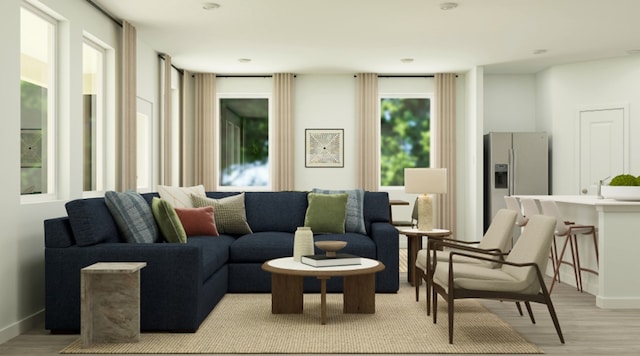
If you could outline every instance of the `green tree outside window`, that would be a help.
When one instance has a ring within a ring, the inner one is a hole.
[[[381,167],[380,186],[404,186],[404,168],[423,167],[430,167],[430,98],[381,98],[381,140],[380,149]]]

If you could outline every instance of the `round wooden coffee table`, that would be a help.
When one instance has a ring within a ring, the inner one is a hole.
[[[321,323],[326,325],[326,280],[332,277],[343,277],[343,313],[375,313],[375,273],[383,270],[385,266],[381,261],[361,257],[361,264],[357,265],[322,267],[315,267],[293,261],[293,257],[286,257],[267,261],[262,265],[262,269],[272,274],[272,314],[284,314],[303,313],[303,277],[315,277],[319,279],[321,284]]]

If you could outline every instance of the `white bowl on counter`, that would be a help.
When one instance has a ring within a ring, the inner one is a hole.
[[[617,186],[603,185],[601,188],[601,193],[604,198],[617,200],[624,201],[640,201],[640,186]]]

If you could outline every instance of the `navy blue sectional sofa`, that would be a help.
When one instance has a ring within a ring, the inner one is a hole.
[[[242,236],[221,235],[217,237],[205,236],[189,237],[186,244],[168,243],[137,244],[124,242],[103,198],[78,199],[67,204],[67,211],[73,211],[74,226],[84,226],[90,234],[89,238],[75,236],[68,216],[44,221],[45,239],[45,328],[54,332],[78,332],[80,328],[80,269],[97,262],[120,261],[147,262],[147,266],[141,270],[141,329],[147,331],[194,332],[226,293],[268,293],[271,289],[271,275],[260,268],[266,260],[292,255],[294,233],[298,226],[303,226],[307,205],[307,192],[245,192],[246,217],[253,233]],[[376,292],[395,293],[399,287],[398,231],[389,223],[389,198],[386,192],[365,192],[363,211],[367,235],[356,233],[314,235],[315,240],[343,240],[349,242],[343,252],[380,260],[386,265],[385,270],[376,274]],[[340,278],[331,278],[327,284],[328,291],[341,292],[342,282]],[[307,292],[320,291],[319,280],[307,278],[304,287]],[[207,196],[216,199],[235,194],[227,192],[207,192]],[[149,204],[157,192],[142,195]]]

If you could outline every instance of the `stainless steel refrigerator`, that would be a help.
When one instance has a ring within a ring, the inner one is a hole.
[[[484,231],[488,228],[492,218],[499,209],[506,207],[504,196],[517,195],[549,195],[549,152],[548,135],[544,132],[491,132],[484,135]]]

